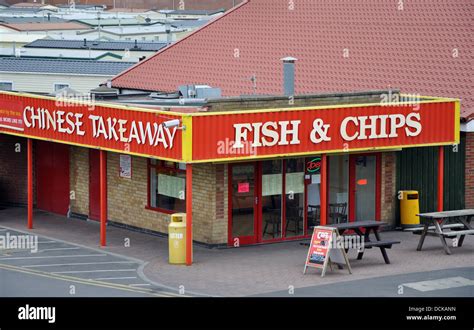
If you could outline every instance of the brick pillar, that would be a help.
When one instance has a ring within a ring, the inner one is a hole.
[[[471,133],[466,133],[466,158],[465,179],[465,208],[474,208],[474,132],[469,132]]]
[[[396,225],[395,212],[397,199],[396,196],[396,154],[392,152],[387,152],[382,154],[381,183],[381,220],[386,222],[394,226]]]

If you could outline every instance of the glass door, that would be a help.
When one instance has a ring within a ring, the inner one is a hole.
[[[378,210],[377,201],[379,200],[378,196],[378,180],[377,176],[378,170],[378,161],[379,155],[353,155],[351,158],[351,193],[350,202],[353,206],[350,211],[350,220],[355,221],[378,220]]]
[[[256,243],[257,223],[256,219],[258,202],[256,184],[256,164],[234,164],[229,166],[230,173],[231,195],[229,208],[231,209],[231,214],[229,236],[229,245],[243,245]]]

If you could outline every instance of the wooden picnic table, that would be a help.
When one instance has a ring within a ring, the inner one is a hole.
[[[387,223],[378,221],[354,221],[356,222],[343,223],[328,225],[328,227],[332,227],[338,230],[341,236],[345,231],[352,230],[359,236],[364,239],[363,249],[359,251],[357,259],[359,260],[362,259],[365,249],[369,249],[373,247],[377,247],[380,248],[383,257],[386,264],[391,264],[387,254],[386,249],[390,249],[394,243],[399,245],[400,241],[386,241],[382,240],[379,232],[378,231],[380,227],[387,225]],[[376,240],[371,242],[370,238],[370,232],[374,233]],[[348,250],[346,247],[346,252]]]
[[[421,251],[424,241],[426,236],[434,236],[439,237],[441,241],[446,254],[450,255],[451,251],[447,245],[446,238],[460,237],[457,246],[461,248],[466,235],[474,235],[474,229],[471,225],[472,218],[474,217],[474,209],[466,209],[464,210],[460,210],[426,213],[418,214],[422,223],[423,227],[418,229],[413,230],[415,235],[416,233],[421,231],[421,235],[417,250]]]

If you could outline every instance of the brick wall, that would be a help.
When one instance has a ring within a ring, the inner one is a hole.
[[[132,157],[132,179],[119,178],[119,154],[108,153],[107,175],[108,183],[108,219],[116,223],[167,234],[170,215],[147,209],[147,192],[148,186],[147,159],[138,157]],[[194,165],[193,174],[193,237],[195,241],[211,244],[227,244],[227,171],[225,165],[200,164]],[[71,211],[76,214],[87,216],[89,212],[89,150],[84,148],[71,148],[71,190],[75,195],[75,200],[71,200]]]
[[[465,180],[465,208],[474,208],[474,133],[472,132],[470,133],[466,133],[466,159]]]
[[[112,153],[108,153],[107,162],[107,169],[108,207],[108,219],[115,222],[162,233],[167,233],[167,227],[169,223],[169,215],[146,209],[147,203],[147,192],[148,186],[147,182],[148,178],[147,173],[147,159],[138,157],[132,157],[132,179],[119,178],[119,154]]]
[[[27,203],[27,140],[23,138],[1,134],[0,135],[0,203],[26,205]]]
[[[226,244],[228,239],[227,234],[228,219],[227,212],[227,201],[228,197],[227,188],[227,166],[222,164],[218,165],[212,164],[197,164],[193,166],[193,225],[194,239],[198,241],[205,242],[209,244]]]
[[[70,203],[72,212],[81,215],[88,216],[89,212],[89,149],[76,147],[70,147],[70,189],[72,197]]]
[[[386,222],[394,226],[396,225],[395,213],[396,207],[396,203],[398,202],[396,190],[396,157],[395,153],[391,152],[382,153],[381,193],[381,220]]]

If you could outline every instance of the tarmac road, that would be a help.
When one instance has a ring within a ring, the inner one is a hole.
[[[37,251],[22,248],[0,249],[0,297],[141,297],[183,297],[177,293],[158,286],[144,278],[141,271],[144,265],[142,261],[114,254],[98,249],[93,249],[59,240],[37,236]],[[0,227],[0,234],[4,237],[20,237],[26,233]],[[25,234],[29,237],[34,235]]]
[[[143,291],[139,289],[130,288],[92,281],[89,282],[72,278],[66,278],[56,275],[45,273],[41,274],[15,267],[0,265],[0,297],[154,297],[152,296],[164,297],[164,295],[150,291]]]
[[[294,289],[294,294],[289,294],[289,291],[280,291],[257,295],[261,297],[474,297],[474,267],[457,268],[415,273],[403,274],[391,276],[386,276],[361,280],[347,281],[325,285],[313,286]],[[317,270],[309,269],[309,272],[317,272]]]

